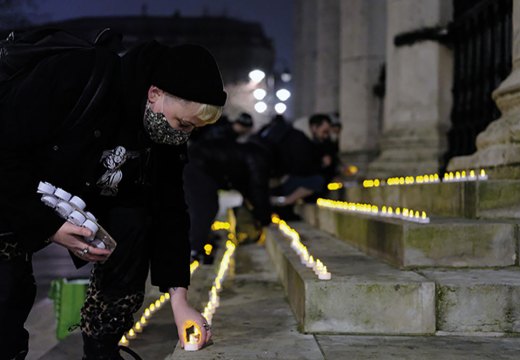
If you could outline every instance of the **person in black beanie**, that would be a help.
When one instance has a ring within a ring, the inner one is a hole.
[[[184,343],[183,326],[187,320],[194,320],[203,332],[198,346],[203,346],[212,336],[207,320],[187,303],[187,290],[190,280],[189,218],[184,198],[182,177],[186,154],[186,143],[193,129],[215,122],[220,116],[227,97],[217,64],[207,49],[196,45],[165,46],[153,41],[136,47],[121,57],[104,47],[92,45],[48,56],[23,72],[0,82],[0,258],[0,359],[24,359],[28,348],[28,335],[23,326],[34,300],[35,288],[30,255],[52,242],[66,247],[78,267],[95,261],[85,303],[81,312],[81,329],[84,341],[83,360],[121,359],[117,343],[133,324],[133,315],[143,303],[145,282],[150,269],[152,284],[169,293],[180,340]],[[40,181],[47,181],[85,200],[87,207],[118,244],[114,251],[87,244],[84,239],[93,236],[92,231],[63,220],[52,208],[44,205],[36,191]]]

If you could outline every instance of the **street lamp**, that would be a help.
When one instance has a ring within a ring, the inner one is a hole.
[[[266,90],[262,88],[258,88],[254,90],[253,93],[254,98],[258,100],[263,100],[267,94]]]
[[[279,102],[274,107],[275,110],[277,114],[283,114],[287,109],[287,107],[285,103]]]
[[[255,110],[259,113],[264,113],[267,109],[268,107],[266,103],[262,101],[258,101],[254,106]]]
[[[259,69],[255,69],[249,72],[250,83],[253,88],[252,95],[256,102],[254,106],[255,111],[258,113],[268,117],[274,114],[284,114],[288,108],[286,101],[291,97],[291,93],[288,89],[290,86],[291,75],[287,67],[281,72],[275,71],[267,74],[263,71]]]
[[[252,70],[249,74],[249,78],[253,81],[257,83],[261,82],[264,79],[266,75],[262,70],[256,69],[254,70]]]
[[[290,91],[284,88],[280,89],[276,92],[276,94],[277,98],[282,101],[286,101],[291,95]]]

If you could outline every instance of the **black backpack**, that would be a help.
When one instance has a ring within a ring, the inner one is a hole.
[[[46,58],[69,51],[101,47],[117,53],[122,49],[121,44],[122,36],[108,28],[101,31],[93,42],[84,39],[63,30],[50,28],[48,29],[40,29],[23,32],[11,32],[6,39],[0,41],[0,84],[10,81],[15,81],[31,71],[39,62]],[[100,56],[97,59],[91,75],[80,97],[69,115],[70,118],[75,119],[71,126],[79,124],[96,102],[106,93],[111,72],[114,68],[114,63],[107,62],[106,57]]]
[[[93,43],[63,30],[50,28],[51,29],[41,29],[24,32],[11,32],[6,39],[0,41],[0,81],[7,80],[21,72],[31,70],[41,59],[63,52],[85,48],[91,48],[97,46],[102,46],[112,50],[116,50],[121,41],[121,35],[107,28],[100,32]]]

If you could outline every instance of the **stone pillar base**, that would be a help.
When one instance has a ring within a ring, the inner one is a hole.
[[[500,174],[501,178],[505,176],[518,178],[518,173],[520,172],[520,67],[517,67],[492,95],[502,113],[502,117],[490,124],[482,133],[478,135],[476,143],[477,150],[474,154],[452,158],[449,163],[447,169],[449,171],[481,168],[485,168],[495,173]],[[500,168],[500,170],[492,170],[495,168]]]

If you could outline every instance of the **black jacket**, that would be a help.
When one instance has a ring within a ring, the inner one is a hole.
[[[56,232],[63,223],[53,210],[42,204],[36,191],[39,180],[48,181],[86,200],[88,209],[101,215],[107,211],[99,206],[144,206],[152,219],[152,234],[148,237],[153,284],[164,289],[175,286],[187,286],[189,282],[189,247],[188,234],[189,222],[182,187],[182,172],[186,150],[185,146],[176,147],[153,144],[143,133],[142,122],[147,89],[151,85],[148,79],[157,53],[162,46],[152,41],[131,51],[121,60],[116,54],[102,48],[93,48],[67,52],[43,60],[28,74],[0,83],[0,185],[0,225],[14,232],[15,239],[30,253],[44,247],[47,238]],[[136,161],[125,164],[118,194],[107,203],[95,183],[101,174],[99,162],[104,150],[112,149],[119,144],[136,153]],[[71,118],[70,114],[98,66],[106,67],[94,102],[88,105],[84,115]]]
[[[321,170],[321,161],[320,152],[315,143],[310,140],[304,133],[296,129],[282,118],[275,118],[274,120],[259,131],[251,140],[261,144],[270,149],[272,156],[274,176],[290,175],[291,176],[309,176],[319,174]]]
[[[189,146],[188,153],[189,160],[202,168],[218,185],[222,189],[233,189],[239,191],[248,202],[252,205],[254,217],[263,225],[269,224],[271,211],[269,199],[270,154],[263,148],[253,143],[241,143],[228,139],[221,138],[198,141]]]

